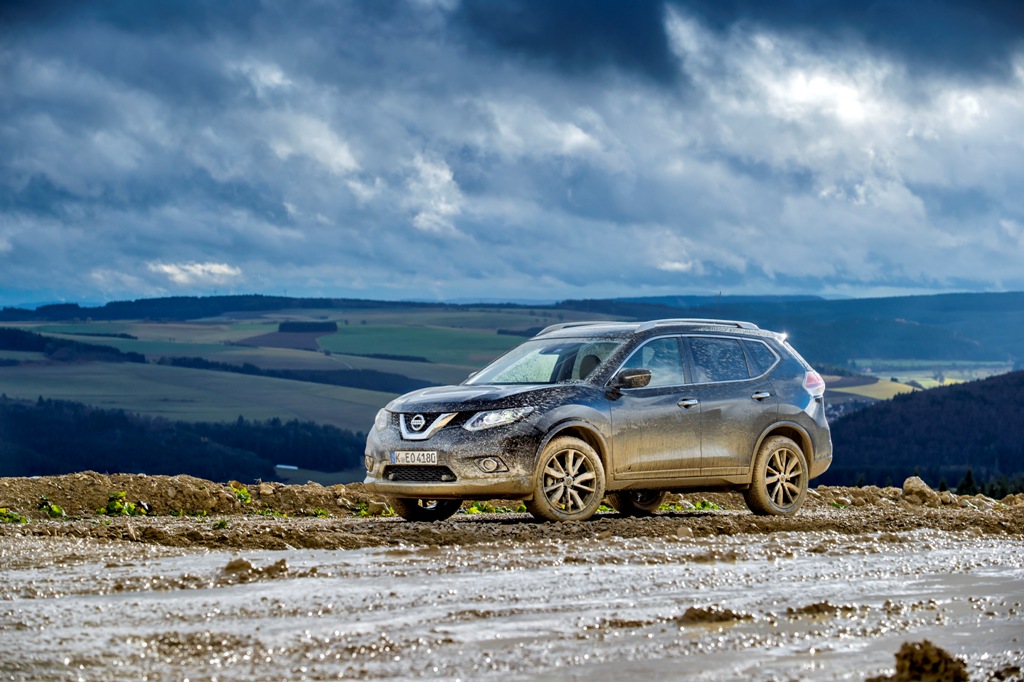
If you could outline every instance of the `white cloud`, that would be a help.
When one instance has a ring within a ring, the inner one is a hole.
[[[166,276],[172,283],[183,286],[212,285],[222,285],[230,282],[242,276],[242,269],[225,263],[208,262],[202,263],[173,263],[151,262],[147,264],[147,269],[151,272]]]
[[[360,167],[348,146],[331,128],[326,122],[308,115],[283,113],[266,116],[265,131],[269,137],[271,147],[278,157],[285,160],[294,155],[303,155],[313,159],[332,173],[341,175],[357,171]]]
[[[417,155],[410,164],[413,173],[407,181],[408,196],[405,203],[414,213],[412,223],[419,230],[431,233],[456,233],[453,220],[462,213],[463,196],[449,166],[444,161],[430,160],[421,155]]]
[[[236,72],[247,78],[259,96],[265,96],[277,91],[290,88],[293,84],[292,80],[288,77],[279,65],[274,63],[253,60],[228,64],[228,72]]]

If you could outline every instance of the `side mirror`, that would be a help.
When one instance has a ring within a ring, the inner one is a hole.
[[[649,369],[635,368],[627,368],[618,372],[613,378],[610,386],[615,389],[629,389],[642,388],[648,386],[653,375]]]

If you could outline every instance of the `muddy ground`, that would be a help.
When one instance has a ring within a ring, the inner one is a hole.
[[[618,680],[633,674],[656,679],[928,679],[1024,680],[1024,495],[997,500],[937,493],[912,480],[902,488],[815,488],[797,518],[753,517],[736,494],[675,496],[671,509],[641,520],[603,512],[587,523],[543,524],[517,512],[461,513],[441,524],[410,523],[388,516],[383,503],[357,485],[219,484],[189,477],[107,476],[88,472],[51,478],[0,479],[0,508],[27,523],[0,523],[0,680],[128,679],[525,679]],[[147,515],[113,516],[98,511],[122,491],[121,501],[150,509]],[[515,510],[514,502],[491,501],[491,507]]]
[[[704,493],[672,496],[672,510],[645,519],[623,518],[614,513],[600,513],[588,523],[539,524],[526,514],[514,514],[519,502],[494,500],[487,504],[501,513],[461,514],[446,522],[434,524],[409,523],[387,516],[384,498],[367,493],[360,483],[325,487],[312,482],[302,486],[263,482],[222,484],[187,476],[105,475],[87,472],[62,476],[30,478],[0,478],[0,506],[24,516],[30,523],[0,525],[0,534],[86,537],[170,546],[277,550],[295,548],[350,549],[408,544],[449,545],[475,544],[509,538],[524,540],[586,538],[609,533],[621,537],[709,537],[745,533],[762,534],[816,531],[857,534],[867,530],[897,532],[921,529],[968,532],[979,535],[1024,537],[1024,493],[997,501],[980,495],[971,497],[933,492],[916,478],[902,488],[847,488],[819,487],[811,490],[806,505],[795,518],[757,517],[747,512],[741,495],[733,493]],[[111,494],[124,493],[123,501],[149,510],[148,514],[113,516],[98,511],[106,507]],[[53,520],[49,507],[55,505],[64,516]],[[366,516],[380,517],[369,524]]]

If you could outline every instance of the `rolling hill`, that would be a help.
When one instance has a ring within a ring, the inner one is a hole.
[[[919,475],[935,487],[942,482],[954,487],[971,469],[973,478],[980,483],[990,483],[1002,479],[1024,479],[1024,372],[1018,371],[975,381],[900,395],[838,419],[832,425],[835,460],[821,482],[839,485],[853,484],[859,481],[880,485],[888,481],[898,482],[911,475]]]

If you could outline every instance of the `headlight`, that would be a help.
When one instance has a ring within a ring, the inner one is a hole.
[[[390,425],[390,413],[385,409],[380,409],[375,417],[374,424],[377,431],[383,431]]]
[[[478,413],[471,418],[464,426],[465,429],[471,431],[477,431],[512,423],[528,415],[534,411],[534,407],[528,407],[511,408]]]

